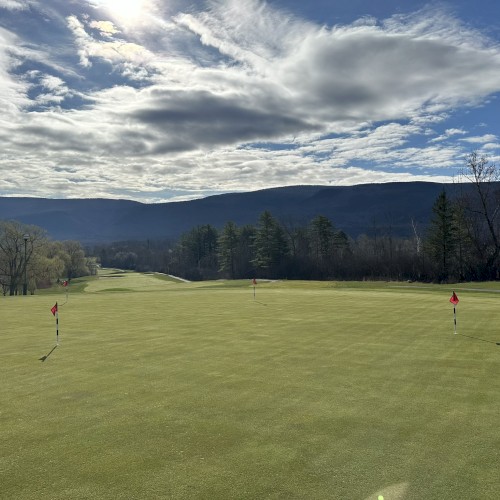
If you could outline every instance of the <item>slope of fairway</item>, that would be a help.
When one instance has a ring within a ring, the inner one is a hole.
[[[255,297],[248,281],[191,283],[169,281],[152,274],[119,273],[105,270],[80,293],[53,295],[1,298],[0,498],[11,499],[376,499],[379,494],[389,499],[498,499],[500,460],[500,357],[499,294],[495,285],[490,292],[460,291],[458,309],[458,335],[454,335],[450,287],[398,288],[392,284],[367,284],[284,282],[259,282]],[[55,322],[50,310],[56,299],[61,305],[59,319],[61,342],[54,350]]]
[[[165,290],[169,286],[180,283],[172,279],[165,279],[165,275],[161,275],[152,273],[137,273],[114,270],[105,270],[100,273],[98,280],[94,280],[88,283],[85,289],[86,293],[103,292],[115,292],[119,291],[128,292],[149,292]]]

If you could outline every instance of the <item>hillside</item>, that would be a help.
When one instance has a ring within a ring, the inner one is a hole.
[[[0,219],[18,221],[43,227],[53,239],[62,240],[74,239],[86,243],[93,243],[137,239],[141,240],[175,238],[196,225],[209,224],[221,228],[229,219],[239,225],[255,223],[262,212],[267,209],[280,220],[295,224],[305,224],[317,214],[328,216],[337,228],[352,236],[390,228],[392,235],[407,235],[411,233],[411,223],[412,219],[422,227],[428,223],[434,201],[444,187],[451,196],[458,187],[452,184],[446,185],[435,183],[413,182],[399,183],[369,184],[352,186],[298,186],[267,189],[253,192],[225,194],[190,201],[153,204],[145,204],[133,201],[101,199],[52,199],[0,197]]]

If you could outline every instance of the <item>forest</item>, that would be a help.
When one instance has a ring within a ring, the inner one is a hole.
[[[270,211],[264,211],[254,225],[238,226],[229,219],[220,230],[208,224],[197,226],[185,233],[176,241],[123,242],[96,246],[87,250],[104,266],[143,271],[155,271],[178,276],[191,280],[259,278],[274,279],[341,280],[401,280],[443,282],[492,280],[499,279],[500,227],[499,221],[500,201],[499,170],[487,159],[474,152],[469,155],[466,166],[461,173],[463,183],[472,184],[474,189],[450,198],[444,189],[434,202],[431,219],[425,228],[412,221],[413,234],[403,238],[394,236],[390,226],[374,226],[370,232],[354,239],[335,227],[335,222],[320,214],[305,224],[295,220],[276,219]]]
[[[191,280],[235,279],[384,280],[435,282],[499,280],[500,230],[500,177],[498,168],[486,158],[474,152],[468,156],[466,167],[461,173],[463,183],[474,187],[450,198],[444,189],[434,202],[431,219],[425,228],[411,220],[412,233],[405,237],[395,236],[390,225],[373,227],[368,233],[353,238],[335,226],[335,222],[320,214],[306,222],[276,217],[266,209],[254,224],[238,226],[229,219],[221,229],[208,224],[195,226],[175,241],[131,241],[100,244],[85,248],[77,241],[50,241],[40,227],[24,225],[15,221],[0,221],[0,284],[4,295],[34,293],[37,288],[49,286],[56,281],[95,273],[98,266],[169,274]]]

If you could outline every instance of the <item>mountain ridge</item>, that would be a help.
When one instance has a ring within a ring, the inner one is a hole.
[[[459,188],[470,189],[470,185],[446,184],[416,181],[412,182],[369,184],[342,186],[302,185],[270,188],[240,193],[226,193],[188,201],[147,204],[131,200],[90,198],[86,199],[59,199],[16,197],[0,197],[0,219],[18,221],[39,226],[46,230],[50,237],[57,240],[78,240],[85,244],[130,240],[147,240],[173,239],[198,225],[210,224],[220,229],[230,220],[238,225],[255,224],[263,211],[268,210],[279,220],[306,225],[315,215],[323,215],[329,218],[337,229],[342,230],[353,237],[385,227],[393,236],[409,236],[412,231],[412,220],[422,226],[428,225],[435,199],[444,188],[451,197]]]

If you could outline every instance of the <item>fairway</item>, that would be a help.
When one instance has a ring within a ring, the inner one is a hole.
[[[71,286],[68,302],[63,291],[23,297],[1,297],[0,476],[0,499],[315,499],[432,499],[498,499],[500,488],[500,340],[500,285],[455,285],[460,301],[457,310],[459,336],[453,334],[453,306],[448,302],[453,287],[379,283],[295,282],[258,282],[255,299],[250,281],[183,283],[157,275],[101,271],[100,278]],[[60,344],[55,350],[55,321],[49,308],[59,301]]]

